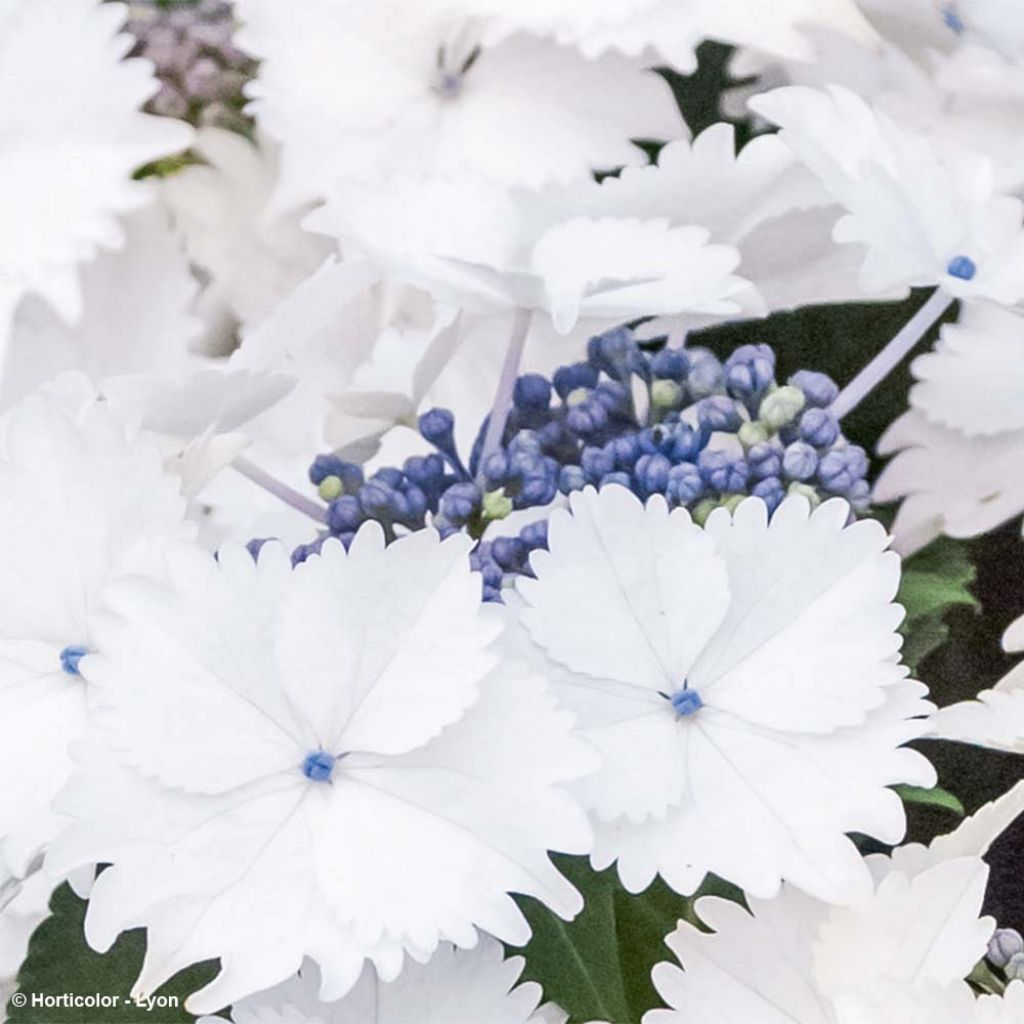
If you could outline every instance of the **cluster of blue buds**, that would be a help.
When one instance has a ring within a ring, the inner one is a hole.
[[[816,504],[830,496],[843,496],[859,511],[869,503],[868,458],[864,450],[847,442],[829,408],[838,393],[836,385],[824,374],[801,370],[782,385],[775,380],[775,355],[767,345],[742,345],[723,363],[706,349],[643,351],[628,328],[618,328],[590,340],[586,360],[559,368],[550,379],[538,374],[523,374],[515,384],[512,407],[500,447],[480,463],[485,421],[467,461],[456,451],[453,414],[436,408],[421,415],[418,428],[435,452],[406,460],[402,468],[381,469],[367,479],[360,468],[333,455],[319,455],[310,468],[310,478],[328,505],[328,532],[347,544],[363,521],[378,520],[389,537],[431,524],[444,535],[462,529],[480,541],[489,525],[518,511],[545,509],[560,496],[590,486],[623,485],[644,499],[660,493],[671,506],[686,506],[700,523],[717,507],[733,508],[748,494],[762,498],[772,512],[788,494],[800,493]],[[507,575],[529,572],[529,553],[546,545],[546,523],[542,516],[514,535],[481,541],[473,555],[488,599],[498,599]],[[295,552],[297,561],[318,548],[322,540]]]

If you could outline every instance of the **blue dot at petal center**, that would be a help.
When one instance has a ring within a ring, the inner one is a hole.
[[[947,267],[947,273],[951,276],[966,281],[971,281],[975,276],[977,272],[977,266],[971,258],[965,255],[959,255],[952,258]]]
[[[330,781],[337,760],[335,756],[323,750],[318,750],[309,752],[303,761],[301,768],[306,778],[314,782],[326,782]]]
[[[704,705],[699,693],[695,690],[687,688],[683,688],[672,694],[669,699],[673,708],[680,717],[689,717],[698,712]]]
[[[76,676],[80,676],[79,663],[84,656],[89,653],[88,648],[81,645],[67,645],[60,653],[59,657],[62,670],[69,675]]]

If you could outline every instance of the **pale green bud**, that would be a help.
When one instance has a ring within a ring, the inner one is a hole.
[[[341,496],[345,492],[341,478],[335,475],[331,475],[324,478],[318,486],[318,492],[320,497],[325,501],[329,502]]]
[[[512,500],[505,495],[503,490],[494,490],[484,494],[481,509],[483,519],[490,521],[505,519],[513,510]]]
[[[757,421],[746,421],[740,427],[737,436],[744,449],[749,449],[758,444],[766,443],[770,437],[768,429],[761,423]]]
[[[795,420],[802,411],[805,404],[805,396],[799,388],[789,385],[785,385],[768,394],[763,400],[759,409],[759,418],[769,431],[775,432],[787,424]]]

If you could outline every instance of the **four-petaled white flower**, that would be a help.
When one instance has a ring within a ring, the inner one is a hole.
[[[275,0],[238,0],[243,26],[239,42],[262,61],[259,75],[249,88],[253,111],[267,134],[282,144],[282,178],[277,201],[284,206],[320,198],[333,179],[358,174],[472,174],[503,183],[534,187],[553,181],[584,180],[592,171],[645,161],[644,152],[629,140],[678,138],[686,130],[667,84],[640,60],[612,52],[594,60],[549,38],[519,33],[492,44],[487,37],[487,18],[476,18],[457,3],[407,3],[385,0],[370,4],[341,0],[316,0],[305,5],[299,22]]]
[[[1019,199],[996,192],[991,161],[966,151],[944,152],[922,138],[904,131],[850,90],[834,85],[822,90],[793,85],[764,94],[751,101],[749,107],[781,127],[781,138],[821,180],[847,212],[835,225],[834,241],[862,243],[869,248],[860,275],[865,292],[876,294],[913,286],[938,285],[957,298],[980,297],[1011,305],[1024,298],[1024,206]]]
[[[591,769],[592,754],[570,732],[571,720],[546,693],[542,680],[499,660],[491,645],[502,625],[481,606],[479,577],[469,570],[468,538],[423,531],[386,547],[380,526],[368,524],[347,552],[334,540],[294,571],[282,546],[265,545],[256,564],[244,547],[221,548],[218,561],[192,546],[168,553],[165,580],[126,581],[109,598],[112,614],[98,634],[88,670],[96,740],[60,806],[77,820],[51,847],[48,865],[59,872],[91,861],[110,863],[95,885],[85,923],[94,947],[106,950],[124,928],[147,926],[147,955],[134,992],[151,993],[184,965],[219,956],[222,972],[188,1002],[193,1012],[208,1012],[288,978],[307,956],[320,966],[324,999],[337,999],[351,989],[370,960],[385,980],[396,977],[406,955],[423,962],[443,940],[472,947],[479,928],[507,942],[523,944],[530,929],[508,893],[531,894],[567,918],[581,909],[581,897],[550,863],[548,850],[585,853],[591,845],[590,826],[561,784]]]
[[[849,506],[835,499],[810,512],[806,499],[790,497],[769,520],[764,502],[748,498],[732,515],[719,509],[701,530],[682,509],[671,512],[659,497],[643,504],[623,487],[609,486],[572,495],[571,510],[551,515],[548,551],[533,555],[534,580],[520,580],[521,620],[535,646],[544,652],[560,699],[579,716],[582,733],[604,754],[604,768],[576,787],[597,823],[596,868],[615,862],[626,889],[639,892],[659,873],[677,892],[694,892],[708,871],[727,878],[758,897],[774,896],[783,879],[824,900],[850,901],[869,889],[869,872],[847,833],[860,832],[894,843],[902,839],[906,818],[892,783],[932,784],[935,774],[924,757],[900,746],[926,731],[924,690],[899,663],[901,609],[893,604],[900,567],[878,522],[847,524]]]

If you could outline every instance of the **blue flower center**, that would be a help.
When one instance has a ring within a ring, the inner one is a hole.
[[[307,754],[303,761],[301,768],[306,778],[314,782],[326,782],[330,781],[337,759],[334,755],[322,750],[316,750]]]
[[[668,700],[679,717],[688,717],[697,713],[704,705],[699,693],[695,690],[684,687],[671,695]]]
[[[60,662],[62,670],[67,674],[73,676],[80,676],[79,664],[82,658],[88,653],[88,649],[81,645],[67,645],[60,653]]]
[[[971,258],[965,255],[958,255],[953,258],[948,265],[947,272],[951,276],[966,281],[971,281],[975,276],[977,272],[977,266]]]
[[[954,5],[949,5],[942,12],[944,21],[947,27],[957,34],[962,34],[965,30],[965,23]]]

